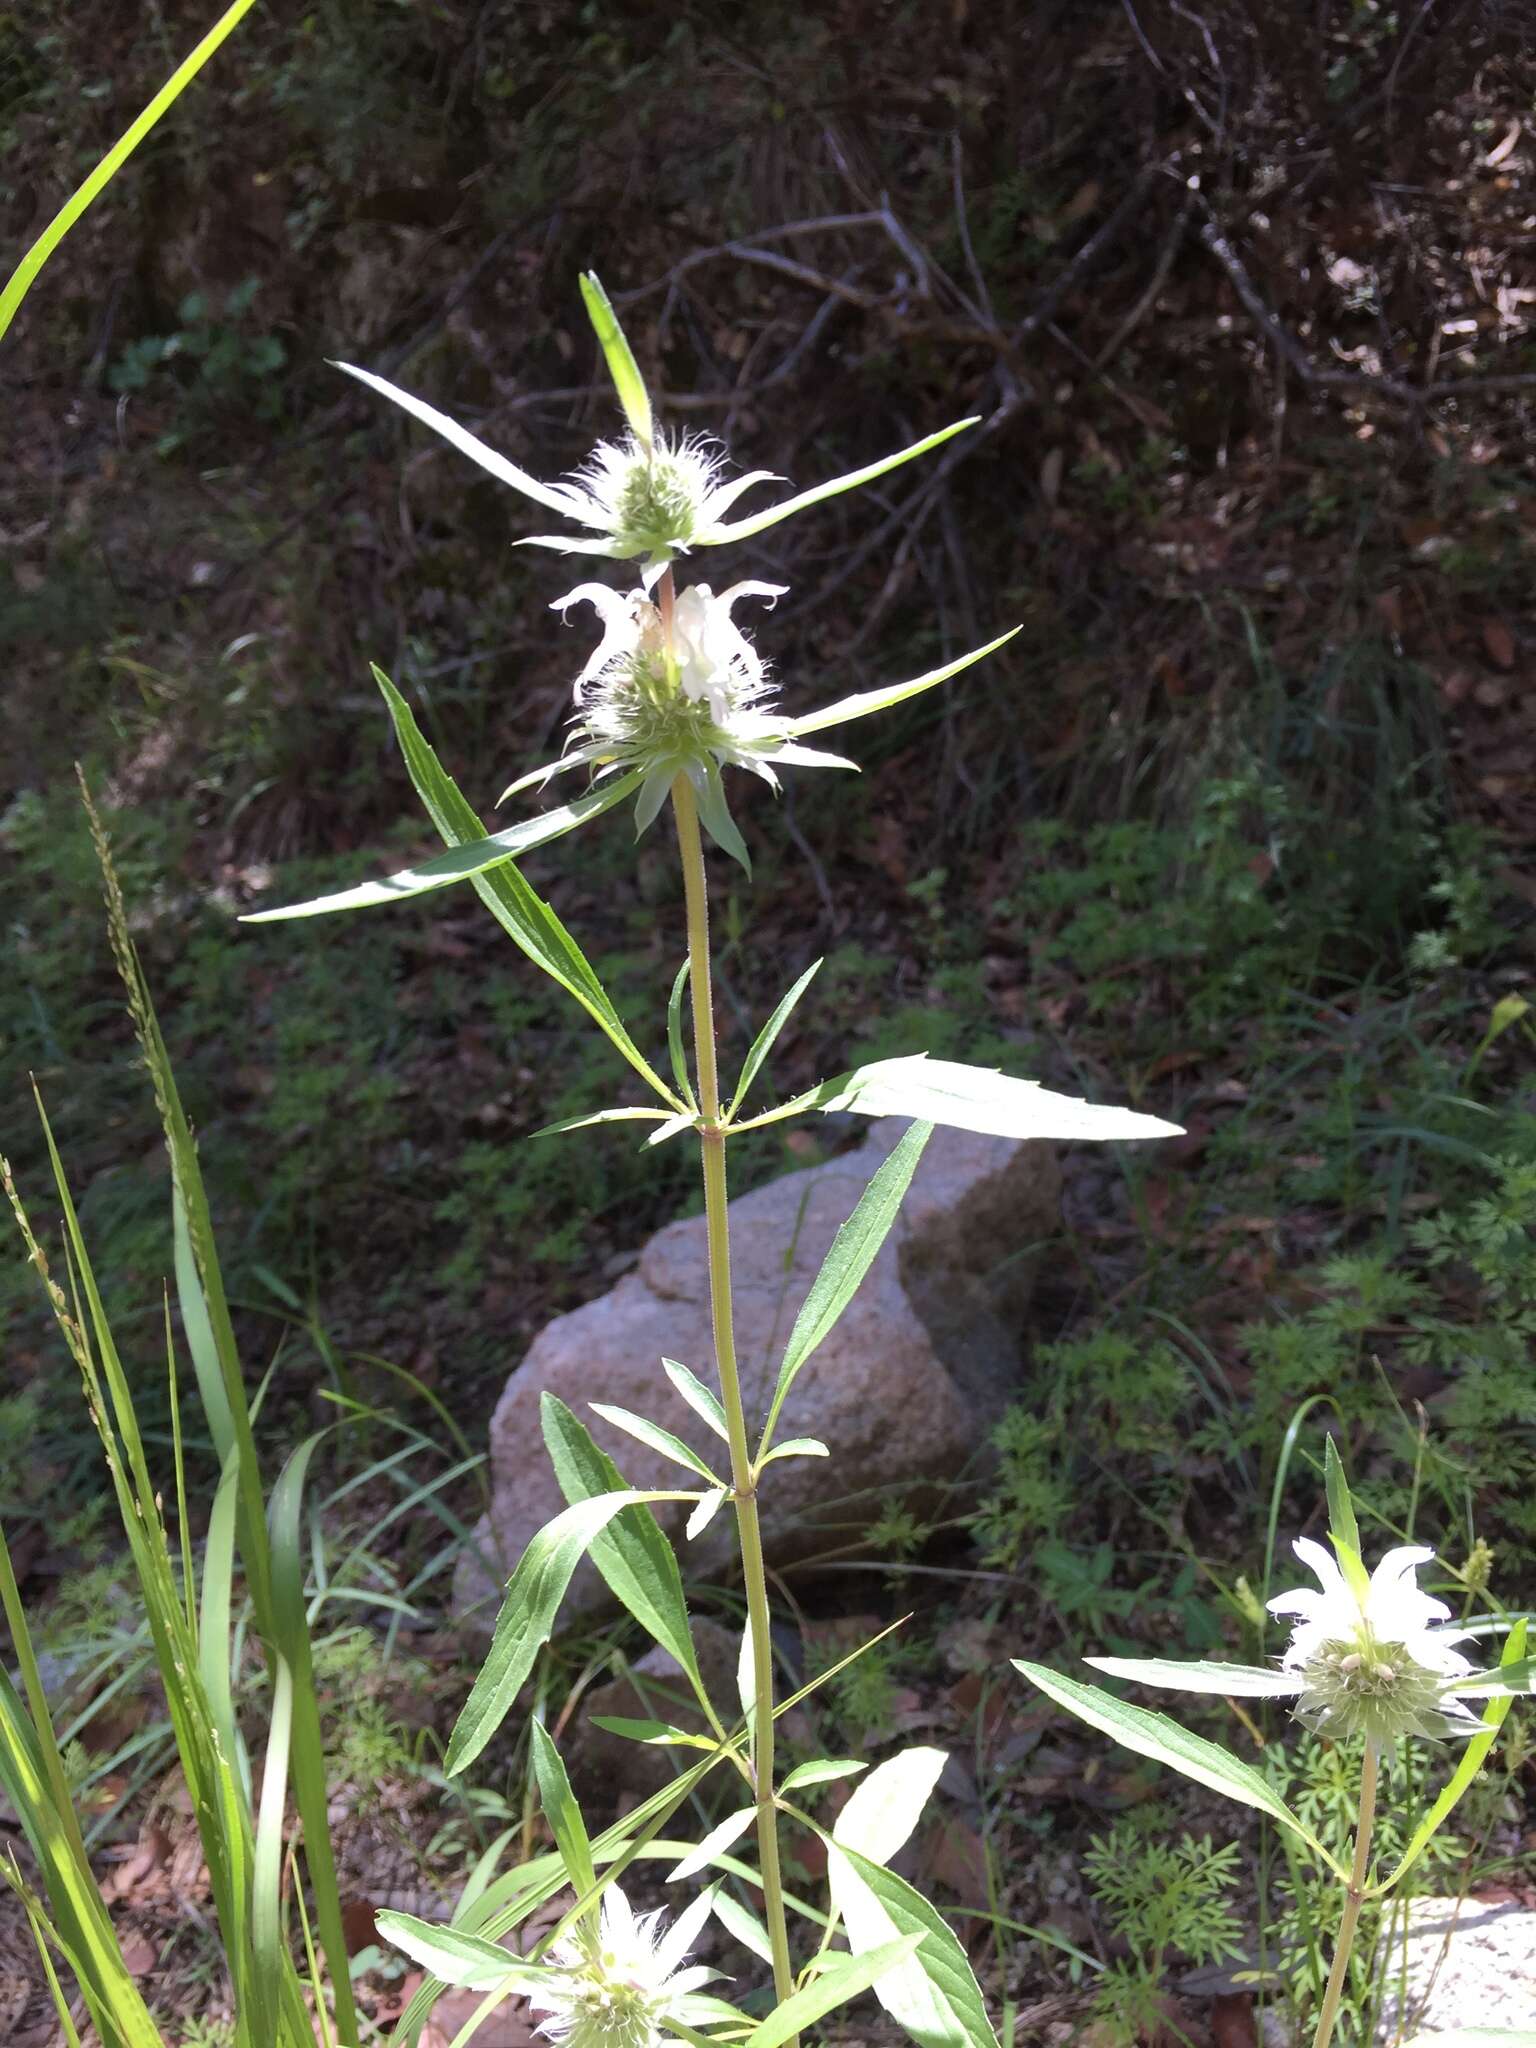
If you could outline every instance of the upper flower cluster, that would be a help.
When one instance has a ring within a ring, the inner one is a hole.
[[[1429,1547],[1403,1546],[1387,1551],[1360,1592],[1323,1545],[1302,1537],[1292,1547],[1320,1581],[1321,1591],[1304,1588],[1276,1596],[1267,1603],[1272,1613],[1297,1616],[1281,1668],[1299,1678],[1296,1713],[1320,1729],[1339,1734],[1360,1733],[1380,1746],[1410,1735],[1471,1734],[1482,1723],[1456,1696],[1457,1681],[1476,1675],[1473,1665],[1453,1645],[1468,1638],[1468,1631],[1448,1631],[1440,1625],[1452,1618],[1449,1606],[1419,1589],[1415,1571],[1435,1557]]]

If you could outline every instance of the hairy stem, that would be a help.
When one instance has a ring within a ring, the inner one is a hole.
[[[1318,2017],[1312,2048],[1328,2048],[1341,2002],[1359,1917],[1364,1901],[1377,1792],[1379,1759],[1376,1746],[1368,1741],[1363,1760],[1357,1828],[1352,1868],[1334,1959]]]
[[[793,1984],[779,1862],[778,1821],[774,1793],[774,1692],[768,1600],[756,1493],[757,1481],[748,1439],[734,1340],[726,1167],[713,1013],[706,876],[696,803],[688,777],[679,774],[671,791],[685,884],[692,1007],[699,1100],[713,1334],[723,1403],[728,1426],[732,1484],[750,1625],[755,1708],[752,1747],[758,1841],[766,1922],[771,1944],[776,1995],[781,2001],[790,1995]]]

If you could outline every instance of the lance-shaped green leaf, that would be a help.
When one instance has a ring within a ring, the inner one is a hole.
[[[694,1648],[680,1572],[674,1551],[647,1507],[626,1512],[594,1534],[590,1549],[591,1559],[613,1593],[649,1634],[677,1660],[703,1704],[707,1699]],[[558,1398],[546,1391],[540,1402],[541,1427],[561,1491],[573,1503],[615,1492],[626,1484],[617,1467],[595,1443],[583,1424]]]
[[[822,1783],[835,1781],[862,1773],[869,1768],[866,1763],[845,1759],[811,1760],[793,1768],[781,1782],[780,1791],[785,1792]]]
[[[782,2043],[812,2027],[819,2019],[873,1986],[878,1997],[881,1980],[911,1957],[921,1937],[911,1934],[858,1955],[834,1958],[806,1987],[790,1996],[748,2035],[741,2048],[781,2048]]]
[[[520,949],[584,1008],[638,1073],[668,1102],[674,1099],[631,1039],[596,972],[550,905],[533,890],[514,863],[505,863],[471,878],[477,894]],[[382,670],[374,664],[372,672],[389,709],[398,743],[415,789],[440,836],[451,847],[484,839],[483,823],[423,735],[407,703]]]
[[[674,1882],[693,1876],[730,1848],[753,1824],[756,1814],[755,1806],[748,1806],[733,1813],[706,1834],[698,1844],[666,1874],[666,1882]]]
[[[690,1542],[694,1541],[708,1528],[729,1496],[729,1490],[723,1486],[719,1486],[702,1497],[691,1513],[685,1526],[685,1539]]]
[[[996,2048],[996,2039],[987,2016],[985,2001],[962,1945],[943,1917],[918,1891],[887,1869],[823,1834],[828,1854],[828,1881],[833,1901],[843,1920],[855,1954],[880,1953],[894,1934],[916,1943],[906,1962],[877,1981],[873,1989],[881,2005],[922,2048]]]
[[[932,450],[978,422],[980,416],[971,416],[956,422],[884,458],[821,484],[760,512],[737,520],[717,523],[713,535],[720,540],[739,540],[761,533],[785,519],[831,497],[859,487]]]
[[[1331,1432],[1325,1441],[1325,1486],[1328,1505],[1330,1537],[1344,1578],[1357,1601],[1364,1605],[1370,1593],[1370,1576],[1365,1569],[1358,1525],[1344,1468],[1334,1437]]]
[[[1393,1889],[1417,1862],[1478,1775],[1512,1706],[1511,1696],[1491,1698],[1484,1710],[1482,1731],[1471,1736],[1461,1754],[1455,1772],[1421,1820],[1396,1867],[1377,1887],[1382,1893]],[[1504,1677],[1523,1662],[1529,1624],[1523,1617],[1510,1631],[1501,1660],[1500,1675]]]
[[[692,1471],[716,1488],[725,1484],[691,1448],[673,1433],[647,1419],[615,1405],[594,1402],[588,1404],[595,1413],[672,1461]]]
[[[486,1990],[502,1986],[524,1992],[547,1987],[550,1980],[545,1966],[524,1962],[492,1941],[452,1926],[432,1924],[401,1912],[383,1910],[376,1915],[379,1933],[446,1985]]]
[[[1305,1680],[1298,1674],[1260,1667],[1221,1664],[1207,1661],[1183,1661],[1090,1656],[1084,1660],[1095,1669],[1132,1682],[1181,1691],[1229,1697],[1296,1697],[1304,1688]]]
[[[519,468],[437,408],[374,373],[337,360],[332,365],[391,401],[437,434],[500,481],[563,517],[582,519],[583,501],[564,485],[543,483]]]
[[[615,807],[637,786],[642,777],[636,772],[608,781],[571,802],[476,842],[455,846],[411,869],[283,908],[247,914],[241,922],[258,923],[315,916],[406,900],[475,876],[528,853]]]
[[[576,1501],[533,1536],[509,1583],[496,1624],[490,1650],[451,1735],[445,1765],[448,1776],[457,1775],[481,1753],[509,1711],[540,1650],[552,1633],[555,1617],[576,1567],[608,1524],[626,1508],[676,1495],[622,1490]]]
[[[674,1360],[662,1359],[663,1368],[678,1394],[722,1441],[729,1443],[729,1431],[723,1408],[717,1396],[685,1366]]]
[[[947,1762],[947,1752],[933,1747],[910,1747],[879,1765],[855,1788],[833,1826],[833,1838],[841,1848],[854,1850],[877,1865],[888,1865],[906,1843],[917,1824]]]
[[[637,439],[649,449],[653,438],[652,408],[639,368],[610,302],[595,272],[586,272],[579,278],[583,302],[603,354],[626,420]]]
[[[1280,1798],[1266,1777],[1219,1745],[1196,1735],[1168,1717],[1129,1704],[1106,1692],[1023,1660],[1013,1660],[1016,1668],[1061,1707],[1137,1753],[1149,1757],[1230,1798],[1265,1813],[1298,1835],[1342,1880],[1346,1873],[1316,1837]]]
[[[824,709],[799,716],[786,722],[786,729],[797,738],[877,713],[942,684],[1010,641],[1023,628],[1015,627],[979,648],[907,682],[851,695]]]
[[[784,1402],[798,1374],[843,1313],[889,1233],[932,1130],[931,1124],[919,1122],[906,1132],[870,1180],[851,1215],[840,1228],[797,1317],[784,1354],[759,1451],[760,1460],[767,1451]]]
[[[830,1457],[829,1448],[820,1440],[808,1438],[796,1438],[786,1440],[768,1452],[759,1462],[764,1465],[784,1458],[808,1456],[813,1457]]]
[[[596,1888],[596,1879],[589,1836],[561,1758],[552,1738],[536,1717],[529,1724],[532,1761],[540,1799],[540,1803],[575,1892],[581,1898]]]
[[[779,1003],[752,1043],[741,1071],[728,1113],[731,1116],[745,1098],[756,1076],[797,1004],[822,964],[819,957],[800,976]]]
[[[880,1061],[839,1076],[773,1110],[736,1126],[746,1130],[812,1109],[824,1113],[847,1109],[868,1116],[900,1115],[981,1133],[1024,1139],[1050,1139],[1107,1142],[1180,1136],[1182,1128],[1155,1117],[1121,1108],[1091,1104],[1048,1090],[1039,1084],[970,1065],[916,1054]]]

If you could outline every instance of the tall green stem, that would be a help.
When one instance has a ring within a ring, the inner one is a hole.
[[[752,1750],[758,1840],[766,1922],[771,1944],[776,1995],[781,2002],[791,1994],[793,1982],[782,1890],[774,1783],[774,1696],[769,1610],[757,1500],[757,1474],[749,1446],[734,1339],[726,1166],[713,1012],[706,875],[696,802],[688,778],[680,774],[671,789],[685,885],[691,992],[697,1073],[713,1334],[729,1443],[732,1483],[749,1617],[755,1707]],[[662,617],[670,615],[670,574],[663,583]]]
[[[1352,1869],[1334,1959],[1318,2018],[1312,2048],[1329,2048],[1343,1992],[1358,1923],[1364,1901],[1377,1792],[1379,1759],[1375,1744],[1367,1742],[1363,1761],[1358,1819]]]

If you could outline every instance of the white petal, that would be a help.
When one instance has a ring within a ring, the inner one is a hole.
[[[1319,1579],[1325,1599],[1331,1604],[1337,1603],[1357,1616],[1358,1605],[1332,1553],[1316,1540],[1303,1537],[1294,1540],[1293,1549],[1296,1555]]]
[[[498,479],[550,509],[588,524],[592,523],[576,495],[564,486],[544,484],[505,459],[441,411],[375,374],[340,361],[335,366],[396,403]]]
[[[564,616],[570,607],[579,602],[590,603],[598,613],[603,625],[602,639],[577,679],[577,689],[600,673],[612,658],[633,649],[639,634],[634,607],[639,594],[625,596],[600,583],[584,583],[550,604]]]
[[[727,587],[720,595],[717,602],[729,611],[738,599],[745,596],[758,596],[767,599],[772,604],[780,595],[787,594],[789,586],[776,585],[756,580],[746,579]]]

